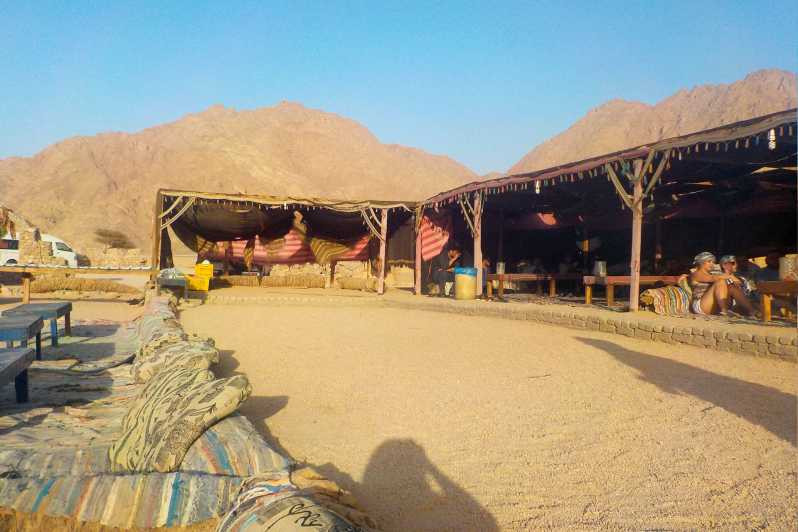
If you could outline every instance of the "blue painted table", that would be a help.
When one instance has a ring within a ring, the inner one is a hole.
[[[50,319],[51,345],[58,346],[58,328],[57,321],[60,317],[64,317],[65,325],[65,334],[71,337],[71,314],[72,306],[70,302],[51,302],[49,303],[35,303],[23,304],[8,310],[2,311],[2,316],[14,317],[12,316],[31,315],[42,317],[42,319]]]
[[[5,385],[13,380],[15,385],[16,402],[20,403],[29,401],[28,386],[28,375],[27,370],[34,359],[34,353],[33,349],[24,348],[20,349],[0,349],[0,386]]]
[[[18,316],[4,316],[0,317],[0,341],[5,341],[9,348],[13,347],[13,341],[19,341],[22,347],[27,347],[28,340],[35,337],[36,343],[36,358],[41,361],[41,331],[43,327],[43,318],[33,315],[20,315]]]

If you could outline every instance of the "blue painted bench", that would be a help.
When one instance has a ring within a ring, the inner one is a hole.
[[[36,358],[41,361],[41,331],[43,327],[43,318],[33,315],[20,315],[18,316],[4,316],[0,317],[0,341],[5,341],[8,348],[12,348],[15,341],[19,341],[22,347],[27,347],[28,339],[35,338],[36,352]]]
[[[33,315],[38,316],[45,320],[50,319],[51,345],[58,346],[58,328],[57,321],[60,317],[64,317],[65,325],[65,334],[71,337],[71,318],[72,304],[69,302],[52,302],[50,303],[33,303],[23,304],[8,310],[2,311],[2,316],[6,316],[11,317],[23,315]]]
[[[14,380],[15,387],[16,401],[22,403],[29,401],[28,382],[28,374],[27,370],[34,359],[34,350],[27,348],[0,350],[0,387]]]

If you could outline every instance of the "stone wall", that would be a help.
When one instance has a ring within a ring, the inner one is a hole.
[[[50,265],[57,265],[62,266],[68,264],[65,259],[54,257],[53,252],[52,243],[41,241],[39,231],[18,231],[19,242],[20,264],[27,264]]]
[[[85,249],[85,255],[88,259],[90,267],[128,267],[143,266],[149,263],[149,258],[143,254],[141,249],[136,248],[130,249],[126,249],[103,247],[91,247]]]

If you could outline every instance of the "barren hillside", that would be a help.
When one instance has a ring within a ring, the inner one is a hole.
[[[383,144],[362,125],[345,118],[292,103],[282,103],[273,107],[242,111],[216,106],[173,122],[134,133],[107,133],[89,137],[74,137],[55,144],[32,157],[0,160],[0,186],[3,203],[25,216],[46,232],[56,234],[79,247],[90,244],[95,229],[104,227],[124,231],[140,246],[146,245],[149,235],[155,192],[160,186],[193,190],[377,199],[423,199],[441,190],[477,179],[472,171],[447,157],[432,155],[418,149]]]
[[[796,107],[796,75],[790,72],[778,70],[760,70],[735,83],[723,85],[703,85],[690,90],[682,90],[655,105],[621,100],[612,100],[594,109],[568,129],[534,148],[510,169],[508,173],[522,173],[546,168],[639,145]]]

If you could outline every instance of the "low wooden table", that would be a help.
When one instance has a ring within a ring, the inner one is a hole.
[[[554,297],[557,293],[556,284],[558,280],[580,280],[583,276],[579,274],[536,274],[514,273],[508,274],[486,274],[487,288],[487,295],[490,299],[493,294],[493,290],[491,281],[498,281],[498,297],[502,298],[504,294],[504,281],[549,281],[549,296]]]
[[[583,281],[585,285],[585,304],[592,304],[592,287],[595,285],[602,285],[606,286],[607,303],[608,307],[614,305],[614,288],[616,285],[627,286],[631,285],[631,276],[584,276]],[[660,282],[667,285],[677,284],[681,276],[640,276],[640,285],[652,285]]]
[[[10,383],[13,379],[15,386],[16,402],[21,403],[29,401],[28,382],[28,375],[27,370],[34,359],[34,350],[27,348],[21,348],[19,349],[10,349],[4,350],[0,349],[0,386]]]
[[[8,310],[2,311],[2,316],[6,316],[10,317],[24,315],[38,316],[45,320],[50,320],[51,345],[58,346],[58,328],[57,321],[60,317],[64,317],[65,327],[65,334],[71,337],[71,318],[72,304],[69,302],[48,302],[46,303],[35,303],[23,304]]]
[[[771,281],[767,282],[764,281],[756,283],[756,291],[760,294],[762,313],[762,318],[765,323],[772,319],[772,300],[774,295],[793,296],[798,295],[798,281]]]
[[[18,316],[0,317],[0,341],[5,341],[9,348],[13,347],[13,341],[19,341],[22,347],[27,347],[28,340],[35,337],[36,353],[36,358],[41,361],[41,331],[43,327],[43,320],[41,317],[32,315],[20,315]]]

